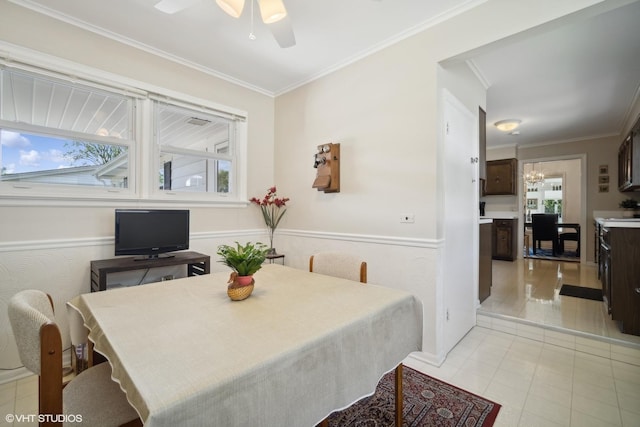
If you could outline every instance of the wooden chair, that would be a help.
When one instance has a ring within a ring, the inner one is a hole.
[[[142,425],[136,411],[128,402],[125,394],[116,382],[111,379],[111,366],[106,363],[87,369],[74,378],[65,387],[62,376],[62,341],[60,331],[55,321],[53,303],[49,295],[39,290],[25,290],[13,296],[9,302],[8,311],[9,317],[21,360],[25,367],[38,375],[39,385],[39,414],[50,414],[54,416],[44,421],[55,421],[55,416],[61,414],[81,416],[83,422],[76,425],[99,426]],[[61,425],[60,423],[44,422],[41,426]]]
[[[359,257],[349,254],[334,252],[321,252],[310,257],[309,266],[309,271],[330,276],[343,278],[363,283],[367,283],[367,263]]]
[[[533,254],[536,254],[537,249],[540,249],[540,241],[552,241],[552,252],[554,257],[559,254],[558,219],[558,214],[532,214],[532,226]]]

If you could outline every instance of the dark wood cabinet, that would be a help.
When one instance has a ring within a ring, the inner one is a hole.
[[[492,253],[492,259],[513,261],[517,258],[517,219],[494,219],[493,224]]]
[[[95,260],[90,262],[91,270],[91,292],[103,291],[107,289],[107,275],[111,273],[181,265],[187,265],[187,276],[201,275],[210,273],[210,256],[195,252],[176,252],[169,256],[156,258],[142,259],[135,257],[124,257],[100,260]]]
[[[481,302],[491,295],[492,277],[492,247],[493,223],[480,224],[479,241],[479,301]]]
[[[601,278],[603,289],[603,295],[608,298],[607,303],[612,319],[620,322],[621,331],[626,334],[640,335],[640,265],[638,261],[640,257],[640,228],[606,227],[602,230],[601,256],[603,267]]]
[[[486,180],[483,193],[485,196],[490,195],[516,195],[517,179],[516,180],[517,166],[517,159],[514,158],[510,159],[495,160],[486,162]]]
[[[619,147],[618,156],[618,186],[619,190],[624,192],[631,191],[640,191],[640,118]]]

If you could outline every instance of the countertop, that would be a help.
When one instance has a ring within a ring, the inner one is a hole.
[[[493,222],[493,218],[484,217],[480,217],[479,222],[479,224],[489,224]]]
[[[517,212],[509,211],[487,211],[486,213],[485,211],[485,216],[480,218],[502,219],[513,219],[518,218],[518,214]]]
[[[604,218],[599,217],[594,219],[602,226],[609,227],[634,228],[640,228],[640,218],[612,218],[614,217]]]

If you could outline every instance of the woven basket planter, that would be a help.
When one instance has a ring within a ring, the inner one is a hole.
[[[240,301],[245,299],[249,297],[253,291],[255,282],[252,277],[249,284],[240,284],[238,278],[235,273],[231,275],[230,280],[228,287],[227,293],[230,299],[234,301]]]

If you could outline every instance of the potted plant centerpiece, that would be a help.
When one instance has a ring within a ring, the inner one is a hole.
[[[259,242],[255,243],[247,242],[244,246],[235,241],[236,246],[226,245],[220,245],[216,253],[223,258],[219,261],[234,270],[229,279],[228,292],[229,297],[233,300],[239,300],[246,299],[252,292],[254,285],[253,274],[261,268],[269,249],[263,244]]]
[[[635,214],[638,209],[640,209],[638,203],[635,199],[629,198],[626,199],[620,202],[619,206],[626,210],[622,213],[624,217],[634,217]]]

